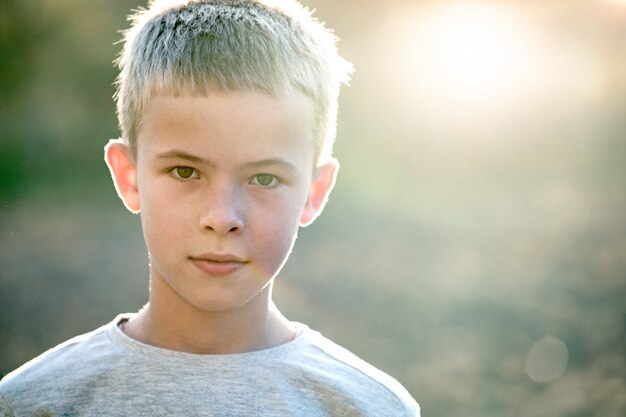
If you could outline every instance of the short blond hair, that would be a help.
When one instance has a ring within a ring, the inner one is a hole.
[[[212,90],[226,91],[251,90],[264,92],[276,96],[300,91],[313,100],[315,115],[313,136],[316,142],[318,164],[332,156],[332,148],[336,132],[337,102],[341,83],[348,83],[353,66],[338,54],[336,46],[337,38],[305,8],[293,0],[151,0],[147,9],[140,9],[130,16],[131,28],[125,32],[122,51],[116,62],[120,69],[115,97],[122,137],[135,155],[142,114],[149,99],[158,94],[178,96],[182,94],[205,95]]]

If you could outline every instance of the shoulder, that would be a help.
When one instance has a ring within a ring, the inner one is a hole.
[[[114,324],[110,323],[91,332],[77,336],[41,354],[5,376],[0,382],[0,402],[4,408],[22,403],[52,396],[59,393],[62,387],[81,384],[80,380],[90,373],[101,372],[95,368],[105,368],[113,362],[106,357],[111,355],[112,345],[107,334],[107,329]]]
[[[397,380],[363,360],[353,353],[316,332],[307,328],[309,342],[300,353],[301,367],[305,372],[325,378],[335,387],[345,391],[349,391],[351,395],[366,399],[370,402],[369,406],[378,407],[385,411],[383,415],[419,416],[419,406],[410,394]]]
[[[0,386],[3,390],[22,381],[28,381],[44,377],[48,374],[56,372],[61,368],[69,367],[73,363],[84,362],[88,355],[92,354],[99,351],[99,346],[107,343],[106,332],[106,325],[91,332],[77,336],[62,343],[27,362],[15,370],[5,376],[2,380]]]

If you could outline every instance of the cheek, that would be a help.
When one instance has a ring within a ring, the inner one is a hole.
[[[263,259],[268,272],[273,272],[282,265],[289,254],[292,247],[298,230],[300,209],[284,209],[275,212],[279,214],[268,217],[256,219],[255,224],[248,224],[249,230],[254,230],[254,244],[255,250],[259,259]]]
[[[171,246],[171,243],[183,238],[188,233],[190,225],[190,212],[184,201],[167,195],[168,193],[153,189],[141,195],[141,219],[144,236],[148,249],[152,252],[157,251],[160,246]]]

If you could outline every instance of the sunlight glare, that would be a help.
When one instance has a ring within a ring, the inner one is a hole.
[[[495,3],[471,2],[446,2],[394,17],[394,35],[405,73],[404,80],[411,80],[408,86],[415,97],[428,97],[428,103],[435,111],[472,116],[482,112],[491,114],[525,99],[541,69],[542,51],[532,24],[513,8]]]
[[[429,76],[447,85],[460,96],[485,93],[494,94],[506,85],[519,80],[523,77],[528,52],[523,44],[523,36],[508,16],[504,16],[495,10],[466,7],[443,11],[430,22],[430,27],[423,28],[429,31],[424,40],[427,55],[432,59],[429,63]]]
[[[467,105],[473,102],[487,100],[499,100],[511,95],[511,88],[520,88],[532,73],[534,59],[529,37],[521,21],[509,10],[491,5],[475,4],[452,4],[435,10],[424,20],[418,35],[420,54],[425,60],[422,75],[425,85],[437,90],[449,99],[459,100]]]

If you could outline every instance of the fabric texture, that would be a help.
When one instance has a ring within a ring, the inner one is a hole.
[[[121,330],[118,324],[132,316],[120,315],[112,322],[94,331],[74,338],[48,351],[9,374],[0,383],[0,417],[9,416],[19,417],[86,416],[282,416],[419,416],[419,407],[407,391],[395,380],[304,325],[297,322],[298,334],[293,341],[269,349],[238,354],[204,355],[171,351],[141,343],[127,336]]]

